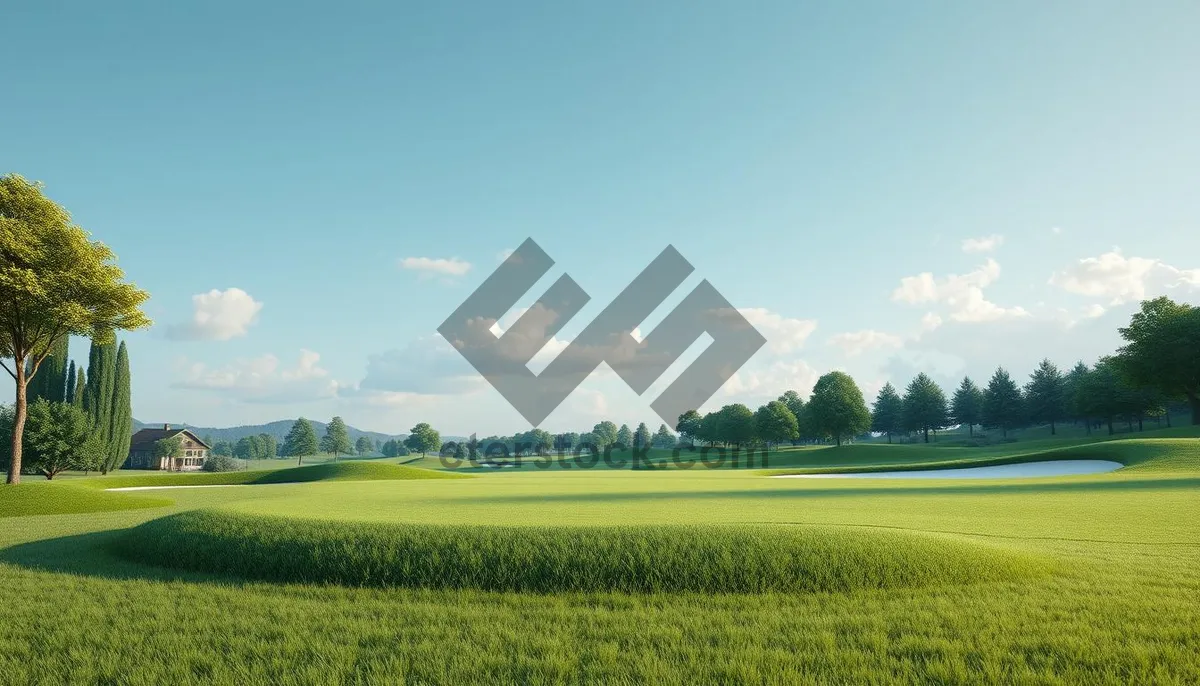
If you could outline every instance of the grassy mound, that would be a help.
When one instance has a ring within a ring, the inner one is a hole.
[[[257,470],[230,472],[159,473],[118,475],[87,480],[86,485],[102,489],[145,486],[268,484],[311,482],[318,481],[361,481],[466,478],[462,475],[385,463],[376,463],[361,461],[344,461],[272,470]]]
[[[28,484],[18,486],[0,485],[0,518],[52,514],[66,514],[159,507],[171,504],[170,500],[158,498],[138,497],[117,493],[110,493],[54,484]]]
[[[120,555],[151,564],[282,582],[325,583],[361,586],[442,588],[545,592],[584,591],[750,593],[758,592],[839,591],[1010,580],[1048,572],[1050,566],[1038,557],[964,540],[893,531],[768,525],[742,526],[531,527],[423,525],[327,522],[202,510],[164,517],[128,530],[115,544]]]

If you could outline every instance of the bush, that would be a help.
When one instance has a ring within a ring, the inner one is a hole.
[[[244,462],[229,456],[219,455],[211,455],[205,459],[201,470],[208,472],[222,472],[239,471],[245,468]]]

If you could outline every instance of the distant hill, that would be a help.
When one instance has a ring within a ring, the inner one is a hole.
[[[281,446],[295,419],[285,419],[258,425],[249,425],[223,428],[211,427],[201,427],[182,422],[168,422],[172,427],[187,428],[202,439],[209,437],[214,441],[224,441],[235,442],[243,437],[265,433],[272,435]],[[367,436],[370,440],[383,442],[394,438],[402,440],[407,437],[408,433],[392,435],[363,430],[347,425],[347,430],[352,444],[361,436]],[[135,432],[143,428],[161,428],[165,422],[141,422],[135,418],[133,422]],[[325,434],[326,423],[313,420],[308,420],[319,437]],[[458,441],[466,441],[464,437],[442,435],[443,442]]]
[[[281,444],[294,423],[294,418],[257,425],[249,425],[225,428],[201,427],[182,422],[176,423],[168,422],[172,427],[187,428],[202,439],[209,437],[214,441],[224,441],[235,442],[243,437],[265,433],[272,435]],[[351,442],[357,441],[359,437],[365,435],[371,440],[386,441],[393,438],[404,438],[408,434],[390,435],[377,432],[360,430],[351,426],[346,426]],[[134,429],[163,427],[164,422],[141,422],[134,419]],[[313,420],[309,420],[319,438],[325,433],[326,423]]]

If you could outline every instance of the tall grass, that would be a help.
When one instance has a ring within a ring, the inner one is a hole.
[[[331,583],[355,586],[442,588],[547,592],[580,591],[754,593],[772,591],[837,591],[1009,580],[1043,573],[1050,569],[1044,560],[1027,554],[958,539],[901,532],[765,525],[537,527],[457,526],[314,521],[200,509],[154,520],[130,530],[114,544],[118,552],[133,561],[275,581]]]

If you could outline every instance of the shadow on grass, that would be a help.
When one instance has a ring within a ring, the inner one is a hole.
[[[813,499],[870,496],[911,496],[1041,494],[1129,491],[1200,488],[1200,477],[1187,478],[1174,478],[1028,484],[988,484],[945,486],[931,485],[923,486],[830,487],[827,479],[817,488],[804,488],[765,490],[738,490],[734,489],[695,491],[665,491],[508,495],[478,498],[483,502],[502,503],[537,502],[624,502],[647,500],[688,499],[698,500],[736,498],[789,499]]]

